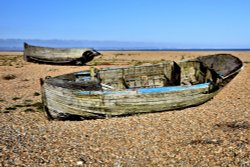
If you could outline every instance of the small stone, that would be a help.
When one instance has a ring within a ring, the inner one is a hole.
[[[78,161],[77,164],[77,166],[82,166],[83,165],[83,161]]]

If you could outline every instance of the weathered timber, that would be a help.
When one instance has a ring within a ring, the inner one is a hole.
[[[53,64],[69,64],[82,65],[92,60],[97,56],[101,55],[100,53],[93,49],[87,48],[82,49],[64,48],[65,49],[57,48],[51,48],[47,47],[33,46],[26,43],[24,43],[24,60],[30,62],[46,63]]]
[[[45,110],[51,118],[59,119],[74,115],[85,118],[103,118],[109,116],[115,116],[164,111],[184,108],[201,104],[211,99],[228,83],[233,79],[243,66],[242,62],[237,58],[231,55],[214,55],[196,58],[196,59],[174,62],[170,61],[152,65],[137,66],[116,68],[92,69],[89,71],[85,71],[62,75],[55,77],[47,77],[42,84],[42,90],[43,102]],[[226,64],[230,63],[230,67]]]

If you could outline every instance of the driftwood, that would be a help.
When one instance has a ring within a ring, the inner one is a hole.
[[[75,115],[87,118],[101,118],[109,116],[115,116],[164,111],[184,108],[201,104],[213,98],[227,83],[231,81],[234,77],[242,68],[242,62],[237,58],[231,55],[210,55],[212,56],[199,57],[196,59],[177,62],[163,62],[158,64],[142,66],[115,68],[106,68],[98,70],[93,70],[73,73],[45,79],[42,85],[42,91],[44,107],[47,113],[53,118],[65,118],[69,116]]]
[[[100,53],[95,50],[89,48],[81,49],[68,49],[70,48],[65,49],[53,48],[34,46],[30,45],[26,43],[24,43],[24,60],[30,62],[46,63],[53,64],[69,64],[82,65],[94,59],[95,57],[100,55]]]

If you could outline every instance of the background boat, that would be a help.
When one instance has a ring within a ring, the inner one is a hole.
[[[82,65],[92,60],[97,56],[101,55],[100,53],[93,49],[88,48],[80,49],[64,48],[66,49],[56,48],[50,48],[46,47],[34,46],[24,43],[24,60],[31,62],[47,63],[58,64],[65,64],[69,63],[71,64]]]

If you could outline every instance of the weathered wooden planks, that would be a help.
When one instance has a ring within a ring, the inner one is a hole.
[[[118,115],[123,115],[143,112],[143,113],[147,112],[169,110],[176,109],[200,104],[212,98],[215,94],[205,94],[207,88],[203,88],[195,91],[189,91],[184,94],[174,92],[166,94],[163,93],[162,96],[156,97],[158,96],[150,94],[146,95],[144,94],[130,95],[104,95],[96,97],[96,95],[87,95],[75,97],[73,93],[64,94],[65,92],[60,95],[56,94],[57,95],[46,94],[48,103],[47,103],[53,111],[57,109],[58,113],[67,111],[66,113],[79,115],[84,116],[92,115],[89,113],[106,116],[107,115],[113,116]],[[66,94],[68,98],[64,98]]]

